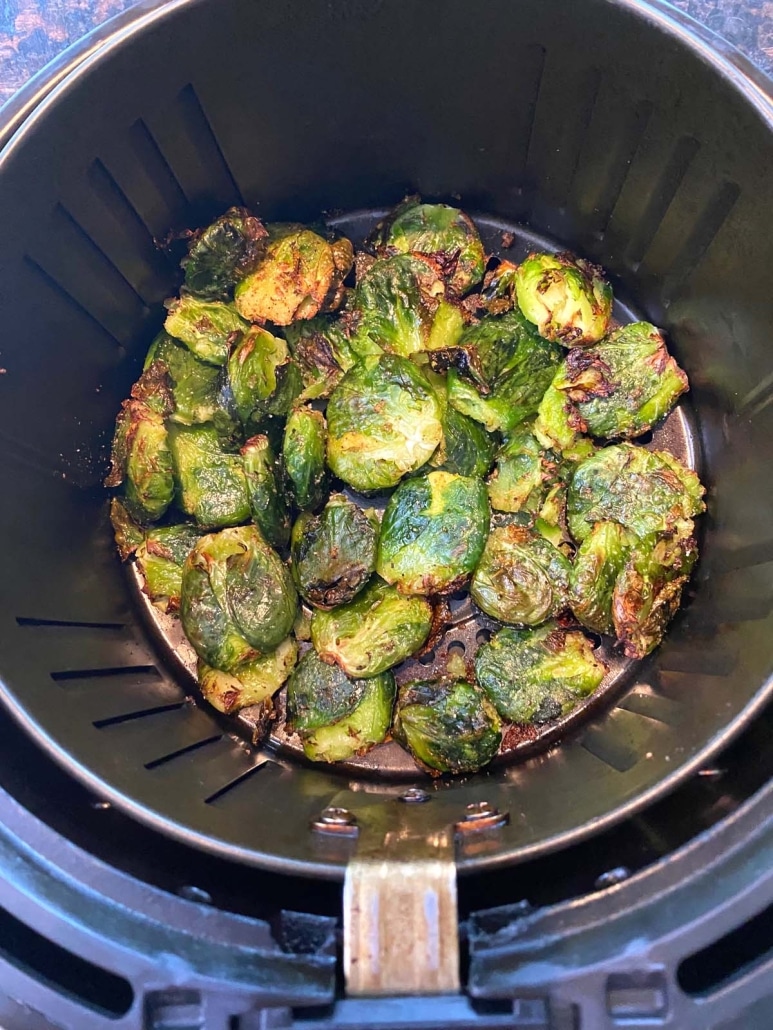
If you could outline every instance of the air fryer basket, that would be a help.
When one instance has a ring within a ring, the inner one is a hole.
[[[153,243],[170,229],[200,223],[242,200],[270,220],[373,209],[415,190],[522,226],[603,263],[623,298],[669,333],[670,345],[691,379],[689,427],[709,493],[702,557],[690,600],[661,648],[557,749],[436,790],[432,805],[400,805],[402,823],[415,829],[452,824],[470,803],[485,800],[511,816],[487,847],[460,845],[459,868],[468,871],[539,854],[611,824],[677,784],[753,717],[767,699],[772,661],[773,431],[768,222],[773,212],[771,105],[748,81],[635,2],[360,0],[354,3],[217,0],[178,0],[138,21],[71,74],[32,114],[0,156],[0,300],[4,329],[0,353],[0,524],[5,551],[0,592],[0,677],[3,700],[37,742],[103,795],[163,831],[228,857],[273,868],[339,878],[348,850],[310,832],[309,825],[328,804],[346,807],[366,825],[386,825],[409,782],[303,767],[277,753],[250,749],[217,715],[186,700],[187,685],[134,601],[113,550],[102,480],[114,418],[162,316],[161,302],[174,288],[175,272]]]

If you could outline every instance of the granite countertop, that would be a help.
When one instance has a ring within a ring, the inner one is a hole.
[[[132,6],[136,0],[0,0],[0,105],[4,102],[36,72],[68,45],[111,16]],[[732,42],[760,68],[773,76],[773,0],[671,0],[676,7],[688,13]]]

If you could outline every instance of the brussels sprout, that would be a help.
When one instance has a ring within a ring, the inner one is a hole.
[[[110,504],[110,517],[119,554],[122,561],[126,561],[133,554],[144,539],[144,531],[131,516],[122,502],[118,497],[112,497]]]
[[[350,679],[338,666],[325,664],[312,649],[303,656],[288,685],[287,699],[288,721],[291,728],[301,736],[305,755],[312,761],[336,762],[360,755],[384,740],[390,728],[396,690],[391,671],[365,680]]]
[[[475,670],[478,683],[503,718],[516,723],[530,723],[538,725],[567,714],[581,698],[593,692],[603,680],[607,668],[594,654],[590,640],[580,630],[567,630],[552,621],[538,628],[522,630],[507,628],[500,630],[490,641],[479,648],[475,660]]]
[[[165,513],[174,496],[174,481],[168,436],[163,416],[140,400],[132,399],[123,402],[118,418],[113,442],[110,473],[105,480],[105,487],[124,485],[124,504],[130,515],[141,523],[155,521]]]
[[[304,388],[299,400],[304,401],[328,397],[345,372],[353,366],[357,358],[351,347],[342,324],[329,316],[319,316],[311,320],[295,323],[285,328],[285,336],[301,375]]]
[[[527,527],[512,524],[495,528],[490,534],[482,557],[472,579],[471,595],[476,604],[487,614],[503,622],[533,626],[557,615],[566,607],[571,566],[561,551],[537,533]]]
[[[683,588],[688,580],[697,558],[697,546],[692,533],[693,523],[686,519],[673,533],[661,538],[650,536],[640,541],[632,551],[615,584],[611,604],[615,632],[629,658],[642,658],[651,652],[661,641],[667,626],[679,607]]]
[[[371,492],[394,487],[405,474],[417,470],[432,456],[442,437],[441,407],[435,393],[426,377],[411,361],[393,354],[358,362],[343,378],[332,394],[327,408],[328,430],[328,462],[334,474],[358,491]]]
[[[604,279],[602,270],[589,262],[567,253],[553,255],[533,253],[518,268],[516,275],[517,302],[522,313],[537,326],[542,336],[570,347],[586,345],[600,340],[608,332],[612,311],[612,290]]]
[[[375,568],[379,523],[374,511],[364,511],[339,494],[333,494],[320,516],[304,513],[297,519],[292,532],[292,571],[294,580],[301,595],[316,607],[328,610],[352,600],[366,584]]]
[[[353,601],[330,612],[315,610],[312,619],[312,643],[323,661],[338,664],[348,676],[366,678],[377,675],[393,667],[418,650],[428,638],[432,625],[433,616],[432,607],[426,599],[419,597],[407,597],[376,577]]]
[[[456,774],[475,771],[489,763],[496,754],[501,742],[501,723],[495,708],[478,686],[462,681],[411,682],[400,688],[394,730],[395,738],[407,748],[420,765],[439,772]]]
[[[503,259],[497,266],[485,275],[480,297],[480,304],[491,314],[500,314],[512,310],[515,305],[515,289],[517,266]]]
[[[291,630],[297,613],[297,596],[289,573],[278,556],[263,539],[256,526],[243,526],[202,537],[186,561],[183,572],[180,612],[184,630],[198,656],[209,666],[231,672],[236,666],[261,654],[265,655],[277,648]]]
[[[442,300],[445,290],[438,266],[428,258],[404,254],[375,261],[358,282],[346,316],[350,326],[350,346],[361,358],[385,351],[407,357],[425,349],[452,346],[463,332],[462,313],[453,305]]]
[[[442,429],[441,442],[429,461],[429,465],[433,468],[463,476],[484,477],[489,470],[494,459],[495,443],[493,439],[479,423],[458,411],[448,404],[445,380],[433,374],[432,384],[440,404]]]
[[[583,433],[587,427],[569,398],[550,384],[545,392],[539,406],[534,426],[534,434],[544,447],[565,453],[576,444],[579,433]]]
[[[582,543],[575,557],[571,572],[569,600],[571,609],[577,620],[592,631],[608,634],[613,632],[612,605],[612,596],[617,578],[625,564],[635,539],[633,535],[616,522],[605,521],[596,523],[590,533]]]
[[[201,528],[209,529],[236,525],[250,518],[250,495],[241,456],[225,452],[217,428],[211,425],[187,426],[172,424],[169,431],[169,442],[178,490],[179,505],[185,513],[192,516]]]
[[[461,295],[483,279],[486,257],[482,242],[474,223],[464,212],[443,204],[423,204],[416,198],[408,198],[396,207],[376,229],[373,242],[380,251],[404,253],[419,253],[435,259],[442,266],[444,277],[453,291]]]
[[[155,606],[166,612],[173,612],[179,610],[183,564],[201,536],[191,524],[179,524],[171,526],[151,528],[145,535],[143,540],[136,548],[136,558],[144,579],[144,590]]]
[[[164,325],[166,332],[171,336],[182,341],[199,360],[221,367],[227,362],[232,346],[242,332],[246,331],[249,327],[232,306],[221,302],[206,302],[190,295],[184,295],[168,303],[168,312]]]
[[[226,428],[231,422],[219,404],[223,377],[221,368],[199,360],[186,346],[163,331],[154,340],[148,352],[144,366],[146,371],[161,365],[168,370],[171,386],[171,420],[187,425],[218,421]]]
[[[324,503],[328,489],[328,478],[325,466],[327,431],[324,415],[308,407],[298,407],[292,411],[287,421],[284,435],[283,456],[284,466],[293,488],[296,502],[300,509],[316,509]]]
[[[234,713],[245,707],[265,703],[278,691],[290,675],[297,661],[298,649],[295,640],[288,636],[273,652],[252,659],[237,666],[228,672],[213,668],[200,660],[198,664],[198,681],[202,695],[216,709],[226,714]]]
[[[235,303],[240,315],[252,322],[262,323],[268,321],[280,326],[285,326],[296,320],[310,319],[321,311],[334,310],[340,303],[342,296],[342,284],[353,263],[353,249],[348,240],[338,239],[332,244],[311,230],[295,224],[276,224],[268,226],[269,240],[265,253],[255,270],[237,284],[235,291]]]
[[[702,500],[704,489],[696,475],[668,452],[648,450],[625,442],[602,449],[576,466],[569,487],[567,505],[569,527],[574,538],[582,542],[588,535],[597,521],[617,521],[640,537],[653,533],[667,533],[681,520],[697,515],[706,508]]]
[[[403,593],[426,595],[452,592],[466,583],[482,555],[489,529],[490,511],[485,487],[481,480],[454,475],[442,470],[404,481],[392,495],[384,513],[378,545],[377,571],[380,576]]]
[[[466,328],[455,346],[429,352],[430,365],[437,371],[442,372],[452,368],[475,384],[480,394],[489,395],[498,379],[508,372],[521,366],[532,350],[539,354],[545,353],[553,356],[553,366],[557,366],[561,359],[562,352],[541,339],[533,326],[519,311],[513,310],[499,316],[486,315],[478,322]]]
[[[490,393],[484,397],[472,383],[464,379],[456,369],[451,368],[448,373],[448,398],[451,405],[464,414],[482,423],[489,432],[499,431],[508,435],[522,422],[536,413],[544,393],[552,379],[559,361],[559,350],[554,345],[538,339],[524,341],[519,347],[509,369],[497,379]]]
[[[551,385],[573,403],[578,415],[574,424],[595,436],[607,438],[636,437],[646,431],[673,407],[677,398],[688,389],[687,377],[667,351],[662,335],[650,323],[640,322],[627,325],[615,331],[605,340],[587,348],[570,350]]]
[[[228,380],[235,410],[242,422],[268,415],[286,415],[301,390],[301,381],[297,369],[292,361],[285,341],[256,326],[251,328],[236,346],[228,361]]]
[[[268,234],[261,221],[244,208],[233,207],[201,232],[194,235],[189,246],[187,257],[181,262],[185,273],[185,287],[191,293],[208,300],[227,300],[232,296],[235,284],[254,268],[264,253]]]
[[[260,529],[267,542],[274,548],[284,548],[289,544],[291,521],[277,461],[267,436],[261,434],[253,437],[246,442],[241,451],[249,495],[250,506],[253,520]]]
[[[517,428],[500,450],[496,458],[496,467],[487,480],[488,496],[494,510],[506,512],[528,511],[537,513],[558,477],[559,459],[552,451],[543,450],[534,436],[531,425],[525,425]]]

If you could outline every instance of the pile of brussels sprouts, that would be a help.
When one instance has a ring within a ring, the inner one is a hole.
[[[538,726],[559,718],[600,685],[606,670],[588,631],[613,637],[626,656],[640,659],[659,644],[697,557],[693,520],[704,508],[699,478],[672,455],[629,443],[668,413],[689,384],[651,324],[613,325],[612,292],[600,269],[568,254],[531,253],[520,265],[487,257],[474,222],[458,209],[408,198],[378,225],[360,252],[335,232],[290,224],[264,225],[245,209],[232,208],[203,231],[190,234],[181,290],[117,419],[108,487],[117,488],[110,511],[121,557],[134,557],[152,603],[178,616],[197,657],[201,694],[223,713],[250,707],[266,732],[275,714],[275,695],[286,682],[286,721],[311,761],[343,762],[394,736],[430,774],[470,772],[488,763],[500,748],[504,723]],[[502,625],[468,662],[451,662],[444,679],[395,683],[394,669],[407,658],[431,652],[446,627],[447,595],[467,590],[478,609]]]

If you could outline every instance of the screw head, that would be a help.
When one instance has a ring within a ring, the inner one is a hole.
[[[431,799],[431,795],[426,791],[420,788],[412,787],[414,788],[409,788],[400,795],[399,796],[398,800],[405,803],[423,803],[428,801]]]
[[[499,810],[486,801],[472,803],[467,805],[465,811],[464,820],[470,822],[482,819],[487,819],[499,815]]]
[[[630,870],[624,866],[619,866],[601,874],[596,880],[594,884],[595,888],[601,890],[614,886],[623,882],[631,876]]]
[[[343,825],[347,826],[356,824],[356,817],[346,809],[338,807],[329,807],[324,809],[320,816],[320,821],[327,825]]]

